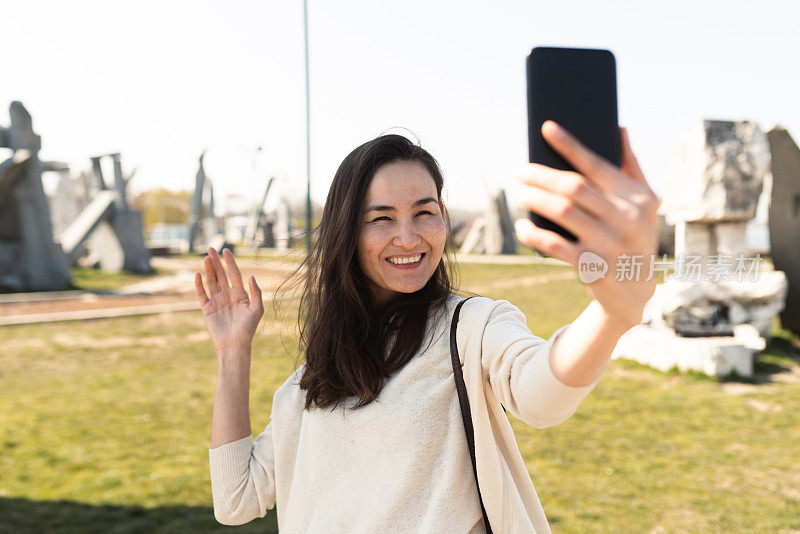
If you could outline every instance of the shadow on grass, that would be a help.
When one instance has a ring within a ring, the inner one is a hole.
[[[278,532],[277,517],[274,509],[267,512],[266,516],[240,526],[232,527],[219,524],[215,519],[212,507],[190,506],[165,506],[154,508],[146,508],[141,506],[107,505],[93,505],[72,501],[42,501],[23,498],[0,497],[0,534],[55,533],[63,534],[126,533],[188,533],[234,532],[269,534]]]
[[[795,363],[800,364],[800,337],[793,337],[784,331],[777,335],[771,337],[763,353],[768,354],[786,361],[786,363]]]
[[[758,355],[754,365],[754,379],[759,383],[772,381],[772,376],[778,374],[783,373],[792,372],[792,368],[800,364],[800,339],[792,333],[786,330],[778,330],[777,334],[770,337],[764,350]]]

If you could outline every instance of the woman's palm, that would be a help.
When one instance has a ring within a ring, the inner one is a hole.
[[[246,292],[239,288],[226,288],[213,295],[201,308],[210,334],[216,348],[235,347],[246,346],[251,340],[255,332],[260,318],[250,308],[250,300]]]

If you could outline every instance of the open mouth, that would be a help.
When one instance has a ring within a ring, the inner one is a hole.
[[[424,257],[426,253],[421,253],[415,256],[403,257],[398,257],[386,258],[386,261],[395,267],[403,269],[413,268],[419,265]]]

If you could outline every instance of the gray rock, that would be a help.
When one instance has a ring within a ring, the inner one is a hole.
[[[38,157],[42,139],[34,132],[31,116],[19,101],[10,104],[10,128],[4,128],[0,144],[13,150],[12,157],[0,164],[0,284],[12,289],[35,291],[64,289],[70,285],[71,277],[65,255],[59,246],[54,242],[49,202],[44,192],[41,179],[42,165]]]
[[[219,250],[215,243],[225,243],[223,230],[222,226],[215,216],[213,185],[206,175],[204,167],[205,151],[199,157],[198,169],[195,179],[195,187],[189,226],[189,252],[203,251],[210,246]],[[216,236],[222,235],[222,241]]]
[[[487,254],[516,254],[516,237],[511,216],[508,207],[504,189],[500,189],[494,194],[489,196],[489,201],[483,215],[474,222],[461,247],[460,253]]]
[[[7,131],[8,141],[7,146],[13,150],[26,150],[33,154],[37,154],[41,148],[41,138],[34,132],[32,124],[32,117],[20,101],[13,101],[10,106],[9,111],[11,126]]]
[[[785,273],[778,271],[765,271],[749,278],[713,281],[705,279],[695,282],[672,278],[656,287],[653,297],[648,301],[643,314],[643,322],[654,325],[669,327],[674,330],[709,335],[723,335],[734,330],[737,325],[750,324],[765,338],[769,337],[773,318],[783,309],[787,288]]]
[[[771,255],[775,268],[784,271],[788,279],[788,291],[786,305],[780,316],[782,326],[800,335],[800,150],[787,131],[782,126],[775,126],[767,132],[771,154],[772,188],[768,222],[771,247]]]
[[[670,187],[665,195],[663,209],[670,224],[675,224],[680,221],[697,222],[746,221],[753,218],[765,175],[769,172],[770,152],[766,137],[754,121],[733,121],[701,120],[695,124],[673,158],[669,174]]]

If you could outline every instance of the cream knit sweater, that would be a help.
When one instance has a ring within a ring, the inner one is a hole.
[[[432,532],[485,533],[458,403],[449,352],[449,328],[453,310],[461,297],[451,296],[445,314],[429,321],[421,351],[386,383],[377,401],[353,411],[354,398],[334,410],[304,409],[305,392],[297,385],[304,366],[293,373],[274,395],[270,422],[253,443],[251,435],[208,451],[215,518],[222,524],[239,525],[263,516],[276,505],[280,532],[307,532]],[[508,302],[476,297],[463,304],[456,336],[473,419],[478,476],[484,505],[495,533],[543,533],[551,532],[503,408],[535,429],[551,426],[566,420],[599,381],[605,368],[591,384],[580,387],[566,386],[555,377],[549,365],[549,350],[564,325],[547,341],[531,333],[520,310]]]

